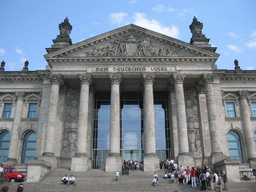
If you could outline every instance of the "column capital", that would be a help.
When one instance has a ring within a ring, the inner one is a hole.
[[[15,94],[17,98],[17,100],[23,100],[25,95],[25,92],[23,91],[18,91],[20,92],[15,92]]]
[[[209,74],[204,73],[203,75],[202,73],[203,80],[205,84],[209,84],[213,83],[214,79],[213,80],[214,76],[215,75],[208,73]]]
[[[63,82],[62,78],[60,74],[54,74],[50,76],[51,82],[53,85],[59,85],[63,83]]]
[[[109,75],[111,83],[112,84],[116,84],[120,85],[121,81],[122,81],[121,76],[122,78],[121,74],[111,74]]]
[[[84,84],[86,84],[91,85],[92,81],[91,76],[91,74],[82,74],[84,75],[79,75],[79,80],[80,78],[81,85]]]
[[[185,79],[185,75],[187,74],[183,73],[177,73],[173,74],[174,85],[179,84],[183,84],[183,83]]]
[[[248,97],[248,90],[239,90],[238,93],[240,97],[241,100],[245,99],[245,101]]]
[[[148,83],[153,84],[154,82],[155,75],[153,74],[144,74],[146,73],[142,74],[143,78],[143,81],[144,85]]]

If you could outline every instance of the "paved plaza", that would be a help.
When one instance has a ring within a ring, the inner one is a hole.
[[[181,184],[174,184],[169,180],[163,179],[164,171],[158,171],[159,179],[159,184],[156,188],[152,186],[153,173],[147,173],[140,171],[130,171],[130,175],[121,175],[118,182],[115,181],[115,173],[108,173],[101,170],[90,170],[85,173],[74,172],[64,169],[56,169],[40,182],[38,183],[28,183],[24,182],[24,192],[46,192],[56,191],[60,192],[69,191],[75,191],[79,192],[86,191],[172,191],[176,191],[180,192],[187,191],[192,192],[201,190],[198,188],[193,188],[189,185]],[[256,181],[247,181],[249,182],[244,181],[237,183],[228,183],[229,192],[235,191],[240,192],[251,192],[256,191]],[[75,176],[77,185],[75,187],[71,185],[69,186],[63,185],[60,181],[64,174],[68,174],[69,177],[72,173]],[[17,182],[15,183],[6,183],[10,188],[10,192],[16,192],[17,187],[19,183]],[[5,185],[4,184],[0,184],[1,188]]]

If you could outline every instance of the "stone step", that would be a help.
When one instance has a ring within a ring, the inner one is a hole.
[[[249,163],[241,163],[243,164],[239,165],[239,169],[246,169],[250,168]]]

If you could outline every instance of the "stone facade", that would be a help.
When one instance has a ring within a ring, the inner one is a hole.
[[[143,156],[140,160],[144,160],[144,171],[154,171],[159,169],[159,159],[156,141],[157,133],[154,106],[154,94],[158,92],[168,94],[165,126],[170,135],[162,140],[168,140],[170,147],[166,150],[167,158],[177,160],[180,165],[198,166],[205,164],[218,167],[227,168],[227,173],[232,180],[233,171],[229,171],[231,165],[237,168],[241,163],[253,168],[256,162],[255,141],[254,135],[256,130],[256,85],[256,71],[241,70],[236,60],[234,70],[218,70],[215,63],[219,56],[216,52],[216,47],[211,47],[209,40],[202,33],[202,24],[195,17],[190,27],[192,34],[191,42],[187,43],[131,24],[78,43],[73,44],[69,36],[72,28],[67,18],[59,25],[60,33],[51,48],[47,48],[48,54],[44,55],[48,63],[45,70],[29,71],[27,61],[22,71],[4,71],[4,62],[1,63],[0,78],[0,134],[10,133],[10,139],[8,155],[4,163],[21,164],[26,156],[23,152],[26,148],[24,139],[28,132],[36,133],[36,143],[32,160],[26,161],[30,182],[38,181],[50,169],[61,167],[69,168],[73,171],[85,171],[94,167],[95,154],[99,153],[95,144],[98,122],[98,110],[96,94],[101,92],[108,95],[110,108],[109,121],[109,138],[104,138],[109,146],[102,157],[105,164],[105,170],[109,172],[120,170],[123,158],[121,153],[123,149],[120,145],[122,121],[120,115],[122,108],[120,99],[123,92],[139,92],[142,96],[143,104],[141,104],[143,124],[141,123],[143,148]],[[236,150],[240,151],[237,157],[233,156],[230,150],[228,136],[230,132],[237,134],[238,138],[236,142],[240,145]],[[35,177],[32,168],[42,173],[40,177]],[[38,107],[33,112],[31,103]],[[229,160],[233,158],[240,158],[240,161]]]

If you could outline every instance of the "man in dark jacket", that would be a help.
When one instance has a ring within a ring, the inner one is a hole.
[[[227,183],[228,181],[227,176],[225,172],[226,171],[223,171],[222,176],[223,181],[224,185],[224,186],[223,190],[227,190]]]

